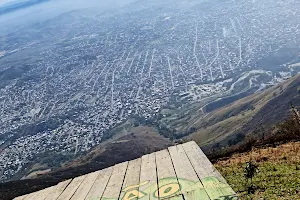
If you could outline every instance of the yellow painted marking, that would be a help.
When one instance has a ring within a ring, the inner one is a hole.
[[[180,185],[177,183],[170,183],[172,184],[168,184],[161,187],[156,191],[154,195],[158,198],[159,197],[163,198],[171,196],[177,193],[180,189]]]
[[[122,190],[123,191],[125,192],[132,189],[141,187],[142,186],[146,185],[151,181],[144,181],[144,182],[137,185],[129,186]]]
[[[145,196],[146,196],[145,194],[137,190],[132,190],[128,192],[127,191],[122,200],[131,200],[144,197]]]

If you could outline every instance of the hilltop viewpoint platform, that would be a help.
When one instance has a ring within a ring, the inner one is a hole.
[[[108,168],[68,180],[62,182],[54,186],[29,194],[15,198],[15,200],[140,200],[152,200],[157,199],[180,200],[235,200],[239,199],[236,194],[207,158],[195,142],[190,142],[183,144],[170,147],[168,149],[149,154],[135,160],[124,162]]]

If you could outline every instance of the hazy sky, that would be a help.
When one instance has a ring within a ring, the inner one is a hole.
[[[27,26],[35,23],[39,23],[43,21],[57,16],[63,13],[69,12],[73,10],[91,8],[99,14],[99,12],[109,9],[112,9],[126,4],[137,0],[50,0],[52,1],[45,2],[41,4],[34,5],[30,7],[18,10],[14,12],[8,13],[0,16],[0,35],[4,34],[8,31],[11,32],[15,27],[20,26]],[[0,7],[8,3],[12,3],[16,2],[27,1],[28,0],[0,0]]]

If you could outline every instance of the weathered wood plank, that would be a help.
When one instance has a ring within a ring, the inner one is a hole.
[[[34,192],[27,195],[24,199],[25,200],[30,200],[36,197],[36,194],[37,196],[40,191],[36,191],[38,192]]]
[[[135,160],[129,161],[125,177],[122,188],[121,196],[120,194],[119,200],[129,200],[138,199],[139,196],[142,196],[142,192],[141,194],[138,190],[139,188],[140,178],[141,160],[142,162],[141,158]]]
[[[97,200],[101,199],[101,198],[109,180],[111,176],[113,169],[112,167],[104,169],[100,171],[99,172],[98,177],[97,177],[86,198],[84,199],[89,200]]]
[[[76,191],[74,195],[72,196],[71,200],[84,200],[89,192],[94,183],[98,176],[100,172],[101,171],[97,171],[86,175],[86,177],[82,183]]]
[[[54,190],[56,186],[52,186],[52,187],[47,188],[43,190],[41,190],[41,192],[39,194],[34,197],[33,196],[31,200],[45,200],[46,197]]]
[[[183,148],[180,144],[179,146],[173,146],[168,148],[174,167],[177,177],[178,181],[181,186],[181,191],[183,195],[185,200],[194,200],[198,199],[205,200],[210,200],[210,199],[203,186],[198,177]]]
[[[170,155],[169,154],[168,150],[163,150],[155,153],[156,157],[157,172],[158,182],[158,191],[153,195],[158,196],[160,200],[161,199],[183,200],[183,198],[180,190],[180,186],[177,179]]]
[[[126,169],[127,171],[128,162],[124,162],[113,166],[113,171],[109,181],[103,194],[102,198],[113,199],[118,199],[120,195],[120,193],[123,183],[125,177]]]
[[[15,198],[12,200],[21,200],[25,199],[28,195],[27,193],[26,195],[23,195]]]
[[[188,157],[189,157],[192,164],[198,167],[196,171],[197,173],[199,172],[198,176],[201,178],[204,178],[212,176],[217,177],[220,181],[225,182],[226,182],[224,178],[222,176],[214,167],[202,151],[196,143],[192,141],[193,142],[190,142],[183,144],[182,145]]]
[[[59,183],[59,185],[58,183],[56,187],[51,193],[51,195],[48,195],[45,200],[56,200],[61,194],[72,180],[73,179],[71,179],[64,181]]]
[[[117,200],[158,200],[193,200],[238,199],[235,193],[218,171],[213,166],[195,142],[190,142],[185,144],[172,147],[162,151],[147,155],[135,160],[118,164],[112,167],[75,178],[75,179],[62,182],[55,186],[43,190],[19,197],[14,200],[96,200]]]
[[[222,199],[236,196],[235,192],[232,189],[227,183],[226,181],[221,175],[214,167],[199,147],[195,142],[190,142],[182,145],[187,155],[203,185],[206,191],[211,199]]]
[[[156,161],[156,158],[155,153],[151,153],[153,154],[150,154],[142,156],[141,170],[140,175],[140,184],[139,191],[144,193],[145,196],[141,197],[139,197],[139,200],[152,200],[156,199],[153,194],[157,191],[158,188],[157,183]]]
[[[74,178],[70,184],[68,186],[62,193],[58,198],[57,200],[69,200],[73,195],[81,184],[86,177],[86,175],[82,175],[84,176],[81,176]]]

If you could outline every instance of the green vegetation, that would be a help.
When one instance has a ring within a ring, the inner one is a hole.
[[[218,151],[211,152],[208,156],[214,159],[228,157],[222,160],[218,160],[215,164],[216,167],[225,178],[233,189],[238,193],[241,198],[246,200],[251,199],[294,199],[300,199],[300,135],[299,112],[296,108],[292,106],[293,112],[294,114],[284,121],[278,124],[272,128],[267,130],[261,127],[257,127],[253,134],[245,137],[241,134],[236,136],[237,140],[244,140],[241,144],[234,145],[227,149],[222,149]]]
[[[238,193],[242,200],[255,199],[288,199],[293,200],[300,199],[300,142],[293,142],[273,148],[271,147],[263,149],[256,149],[246,153],[233,155],[231,158],[225,160],[219,161],[215,164],[216,167],[225,178],[233,189]],[[249,183],[245,176],[245,172],[246,162],[251,160],[254,161],[258,167],[258,171],[253,178],[253,182],[254,194],[248,194]]]

